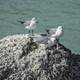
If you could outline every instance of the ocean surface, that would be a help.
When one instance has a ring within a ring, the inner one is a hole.
[[[62,26],[64,27],[64,35],[61,39],[60,42],[65,46],[70,49],[71,49],[73,53],[80,54],[80,0],[0,0],[0,38],[2,38],[9,35],[17,34],[21,34],[25,33],[26,35],[27,31],[27,29],[26,31],[23,25],[22,25],[18,22],[16,21],[21,20],[32,19],[30,18],[35,17],[37,18],[39,22],[37,26],[37,30],[36,28],[35,32],[45,32],[45,29],[48,28],[54,27],[54,28],[61,25]]]

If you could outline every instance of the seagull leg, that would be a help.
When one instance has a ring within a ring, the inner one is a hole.
[[[30,33],[30,29],[29,32],[27,33]]]
[[[34,35],[34,31],[32,29],[32,37]]]
[[[60,39],[57,39],[56,48],[58,51],[59,49],[59,44],[58,46],[59,40]]]
[[[57,48],[56,47],[57,51],[59,48],[58,47],[58,43],[56,44]]]

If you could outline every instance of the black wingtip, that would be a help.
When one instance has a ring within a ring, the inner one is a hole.
[[[23,21],[17,21],[20,22],[22,24],[25,22]]]
[[[50,32],[49,29],[46,29],[46,31],[49,35]]]

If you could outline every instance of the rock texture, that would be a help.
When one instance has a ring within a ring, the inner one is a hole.
[[[59,48],[57,50],[56,46],[53,46],[48,48],[47,45],[39,43],[33,42],[32,38],[30,38],[26,35],[15,35],[13,36],[9,36],[4,38],[0,40],[0,80],[80,80],[80,56],[78,55],[72,54],[70,50],[66,48],[61,44],[60,43],[58,44]]]

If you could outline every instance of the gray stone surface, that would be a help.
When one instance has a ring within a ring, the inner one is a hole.
[[[78,54],[78,56],[73,54],[72,54],[70,50],[66,48],[61,44],[60,43],[58,44],[59,48],[57,50],[56,46],[52,46],[51,48],[48,48],[46,44],[42,44],[31,41],[31,37],[30,39],[27,35],[16,35],[12,36],[9,36],[4,38],[0,40],[0,80],[80,80],[79,77],[80,77],[79,73],[80,75],[80,58]]]

